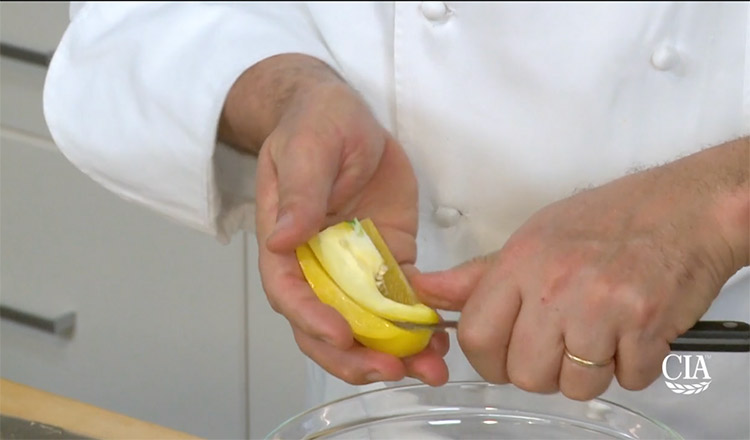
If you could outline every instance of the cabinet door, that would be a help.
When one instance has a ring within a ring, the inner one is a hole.
[[[67,162],[61,154],[33,147],[2,130],[0,141],[0,290],[2,303],[30,313],[50,317],[71,311],[76,313],[76,328],[70,337],[60,337],[4,320],[0,325],[0,368],[3,377],[148,421],[209,438],[238,438],[247,436],[246,313],[243,242],[240,238],[228,247],[123,200],[101,188]]]

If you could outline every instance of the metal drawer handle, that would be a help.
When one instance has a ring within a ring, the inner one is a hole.
[[[0,43],[0,56],[7,57],[22,62],[47,68],[52,57],[52,53],[45,53],[19,46],[2,42],[4,43]]]
[[[67,336],[71,335],[74,329],[76,320],[76,312],[68,312],[53,318],[49,318],[22,311],[8,306],[0,305],[0,318],[57,335],[63,336]]]

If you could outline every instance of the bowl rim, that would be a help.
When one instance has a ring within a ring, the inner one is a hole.
[[[465,381],[450,381],[441,386],[437,387],[422,383],[414,384],[406,384],[390,386],[365,391],[341,397],[315,406],[290,417],[266,435],[266,439],[270,439],[284,428],[298,420],[325,407],[329,407],[342,402],[350,401],[363,396],[374,394],[379,394],[392,391],[410,389],[438,388],[469,385],[489,387],[512,387],[521,392],[525,391],[510,384],[495,384],[484,381],[469,380]],[[582,403],[595,401],[616,407],[626,412],[644,419],[654,424],[671,436],[676,440],[684,440],[684,437],[667,425],[659,420],[634,409],[626,407],[622,405],[607,399],[597,397],[586,401],[577,401],[573,399],[567,399],[575,402]],[[562,395],[559,392],[550,395]]]

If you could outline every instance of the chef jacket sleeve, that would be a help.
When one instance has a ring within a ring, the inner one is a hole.
[[[184,2],[166,3],[92,2],[71,4],[71,21],[52,59],[45,83],[43,111],[53,139],[66,157],[77,167],[106,188],[126,199],[141,204],[181,223],[227,242],[240,227],[252,230],[254,224],[254,158],[216,143],[218,121],[228,91],[242,72],[260,60],[281,53],[302,53],[318,58],[338,70],[303,3],[202,3]]]

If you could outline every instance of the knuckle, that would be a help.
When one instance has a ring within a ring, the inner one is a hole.
[[[266,277],[261,276],[261,285],[264,292],[266,296],[267,301],[272,310],[277,313],[283,315],[281,305],[277,297],[275,296],[273,287],[270,284]]]
[[[526,369],[518,369],[510,368],[508,371],[508,375],[511,383],[521,389],[529,392],[542,393],[550,392],[551,390],[556,388],[553,384],[552,386]]]
[[[527,233],[527,234],[518,235],[510,239],[503,248],[502,251],[504,258],[511,260],[516,260],[524,258],[533,253],[539,246],[538,241],[540,240],[536,234],[531,234]]]
[[[308,342],[308,337],[302,332],[298,329],[292,327],[293,335],[295,342],[302,353],[309,358],[317,363],[319,363],[315,356],[315,352],[314,351]]]
[[[618,382],[622,388],[632,391],[639,391],[644,389],[651,385],[658,377],[661,373],[661,365],[652,368],[651,366],[639,368],[635,367],[625,370],[618,371],[616,374]]]
[[[596,273],[592,275],[592,279],[588,287],[587,296],[587,303],[597,307],[620,307],[624,300],[621,295],[626,294],[619,282],[610,274],[605,272],[603,273]]]
[[[649,327],[659,310],[659,305],[656,296],[648,294],[639,283],[618,279],[620,277],[605,273],[598,275],[592,284],[586,298],[587,305],[590,312],[597,315],[608,310],[612,310],[626,322],[628,327],[641,329]]]
[[[618,382],[622,388],[632,391],[639,391],[644,389],[651,383],[636,375],[618,375]]]
[[[511,382],[502,363],[489,362],[471,362],[474,368],[485,381],[494,384],[506,384]]]
[[[484,327],[476,325],[461,323],[459,324],[458,341],[461,348],[468,356],[480,354],[490,349],[491,334]]]
[[[561,387],[561,391],[563,395],[570,399],[580,401],[587,401],[592,399],[600,395],[592,389],[584,387]]]
[[[267,293],[266,295],[268,303],[272,310],[278,314],[284,315],[283,314],[283,309],[277,298],[271,294],[266,291]]]
[[[595,288],[588,292],[585,298],[585,307],[581,308],[584,318],[589,322],[598,322],[609,309],[613,307],[613,301],[611,292],[605,289]],[[614,307],[618,307],[616,303]]]
[[[293,336],[296,343],[302,352],[306,355],[312,358],[314,351],[310,343],[310,336],[299,328],[293,325],[291,325]]]
[[[651,298],[646,295],[639,289],[631,286],[624,288],[623,296],[626,302],[625,307],[627,315],[631,324],[636,328],[642,329],[648,327],[652,322],[658,311],[658,304]]]
[[[553,300],[562,294],[569,291],[573,281],[574,276],[573,271],[561,269],[557,271],[549,271],[550,274],[544,278],[541,293],[542,302],[545,303]]]

